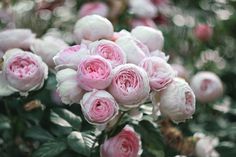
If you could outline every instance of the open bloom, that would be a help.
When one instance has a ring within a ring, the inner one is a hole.
[[[80,9],[79,12],[79,16],[82,17],[89,15],[95,14],[105,17],[107,17],[109,9],[107,5],[105,3],[101,2],[90,2],[83,4]]]
[[[54,68],[55,64],[54,65],[53,57],[59,52],[68,47],[68,45],[62,40],[58,38],[56,38],[52,36],[46,36],[42,39],[40,39],[34,40],[31,46],[31,50],[36,54],[40,56],[43,60],[49,67]]]
[[[192,90],[188,84],[187,82],[182,79],[178,78],[175,78],[171,84],[165,89],[160,93],[160,112],[165,116],[169,117],[172,121],[176,122],[176,123],[185,121],[187,119],[191,118],[195,111],[195,96]]]
[[[77,73],[75,70],[67,68],[68,69],[64,69],[57,72],[56,77],[58,83],[57,86],[57,91],[60,97],[62,102],[65,104],[70,104],[68,105],[75,103],[79,103],[84,93],[84,90],[79,87],[77,80]]]
[[[168,86],[172,81],[176,74],[176,73],[172,68],[166,61],[159,57],[147,57],[141,61],[140,65],[147,73],[149,77],[149,82],[152,89],[158,91],[162,90]]]
[[[19,92],[23,95],[27,95],[29,91],[40,89],[43,85],[45,79],[47,78],[48,74],[48,68],[46,65],[39,56],[36,55],[29,52],[24,51],[20,49],[12,49],[7,51],[3,57],[4,61],[3,66],[3,68],[0,74],[1,81],[0,82],[0,95],[3,96],[7,96],[15,92]]]
[[[90,51],[91,54],[96,55],[96,54],[101,56],[110,62],[113,68],[119,65],[127,63],[126,62],[126,55],[122,49],[121,50],[120,46],[113,42],[108,40],[102,40],[94,42],[93,43],[89,45]]]
[[[135,132],[133,128],[127,125],[128,126],[125,126],[121,132],[115,136],[105,141],[104,144],[101,145],[100,151],[101,157],[139,157],[141,154],[142,153],[141,142],[139,135]]]
[[[101,16],[97,15],[88,15],[84,17],[80,19],[79,19],[75,25],[74,29],[74,33],[75,39],[77,43],[80,43],[82,39],[93,41],[95,41],[101,39],[111,39],[113,35],[114,32],[112,23],[107,19]]]
[[[67,68],[67,67],[76,69],[79,64],[83,58],[89,55],[89,51],[86,45],[82,44],[80,45],[75,45],[64,49],[58,53],[57,54],[57,55],[53,57],[54,62],[56,66],[56,69],[60,69]]]
[[[138,106],[145,101],[149,94],[150,90],[149,82],[147,74],[142,68],[137,66],[133,64],[123,64],[125,65],[120,65],[116,67],[113,71],[114,71],[114,77],[110,86],[109,87],[109,91],[115,98],[119,105],[125,109],[129,109],[134,108]]]
[[[127,61],[128,63],[132,63],[138,65],[142,59],[149,55],[149,51],[146,45],[145,45],[135,38],[131,36],[127,35],[126,35],[119,37],[116,41],[116,43],[122,48],[125,53],[127,57]]]
[[[106,124],[110,121],[118,114],[118,110],[119,108],[117,103],[112,95],[106,91],[102,90],[94,90],[91,92],[89,92],[84,95],[83,98],[80,103],[81,105],[82,111],[85,117],[88,122],[97,125],[102,125]]]
[[[91,91],[94,89],[103,89],[107,88],[110,84],[113,76],[112,73],[112,67],[110,63],[105,59],[100,56],[96,55],[98,56],[89,56],[82,61],[81,62],[78,67],[77,74],[77,78],[80,87],[87,91]]]
[[[28,50],[29,49],[32,42],[35,38],[35,34],[32,33],[31,30],[27,29],[9,29],[11,30],[7,30],[0,32],[0,50],[4,51],[4,52],[8,50],[9,49],[16,48],[20,48],[26,50]]]
[[[219,77],[215,74],[211,72],[206,71],[202,71],[193,76],[193,77],[190,84],[195,94],[198,101],[205,103],[209,102],[214,101],[222,96],[223,92],[223,85]]]
[[[161,31],[157,29],[145,26],[138,26],[131,31],[132,36],[133,36],[139,40],[148,47],[150,51],[161,50],[163,47],[164,43],[164,39],[163,35]]]

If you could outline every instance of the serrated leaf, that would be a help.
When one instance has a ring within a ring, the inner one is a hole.
[[[54,109],[55,113],[56,113],[61,117],[71,124],[71,125],[74,129],[79,130],[81,126],[82,120],[81,118],[70,111],[66,109],[61,109],[57,108],[59,109]]]
[[[26,137],[42,141],[49,141],[54,140],[54,137],[48,132],[40,127],[39,127],[35,126],[37,127],[33,127],[27,130],[25,134]]]
[[[72,127],[66,120],[61,117],[56,113],[52,111],[51,110],[50,119],[52,123],[53,121],[53,123],[63,127],[67,127],[71,128]]]
[[[38,148],[40,149],[38,149],[34,152],[32,156],[35,157],[55,157],[61,153],[67,148],[66,143],[65,143],[61,141],[54,141],[46,143],[45,143]]]
[[[91,147],[92,147],[94,141],[94,137],[93,136],[86,133],[82,133],[75,131],[73,131],[67,138],[68,145],[69,145],[71,149],[78,153],[82,155],[89,156],[90,156],[91,151]]]

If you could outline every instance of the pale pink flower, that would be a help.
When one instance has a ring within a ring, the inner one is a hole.
[[[146,26],[154,28],[157,28],[157,26],[154,21],[150,18],[135,18],[131,20],[131,24],[132,28],[134,28],[138,26]]]
[[[198,24],[194,30],[194,34],[198,40],[199,39],[201,41],[207,41],[211,38],[213,34],[213,30],[212,27],[211,27],[207,24],[199,24],[199,26]]]
[[[79,17],[84,17],[84,16],[96,14],[101,16],[106,17],[108,16],[109,9],[107,5],[105,3],[101,2],[89,2],[84,4],[83,4],[80,9],[79,12]]]

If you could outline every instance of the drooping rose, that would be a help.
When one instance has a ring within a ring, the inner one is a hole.
[[[151,1],[152,0],[129,0],[129,4],[128,2],[130,8],[129,9],[130,12],[139,17],[144,18],[151,18],[155,17],[155,16],[157,13],[157,9]]]
[[[164,39],[163,35],[161,31],[157,29],[145,26],[138,26],[131,31],[131,35],[138,39],[139,40],[148,47],[150,51],[154,51],[158,49],[158,50],[162,50],[164,43]]]
[[[207,24],[199,24],[199,26],[198,24],[194,30],[194,34],[198,40],[199,39],[201,41],[207,41],[211,38],[213,34],[213,30],[212,27],[211,27]]]
[[[102,125],[106,124],[112,120],[118,113],[119,106],[118,105],[114,98],[111,94],[104,90],[94,90],[91,92],[89,92],[85,94],[80,102],[82,110],[83,113],[87,121],[92,124],[98,125]]]
[[[79,64],[83,58],[89,55],[89,50],[86,45],[82,44],[80,45],[75,45],[64,49],[58,53],[57,54],[57,55],[53,57],[54,62],[56,66],[56,69],[61,69],[69,67],[72,68],[76,69]]]
[[[176,75],[176,73],[172,68],[166,61],[159,57],[147,57],[141,61],[140,66],[147,72],[149,79],[150,86],[152,90],[159,91],[165,89],[173,80]]]
[[[96,55],[96,54],[101,56],[110,62],[113,68],[119,65],[127,63],[126,62],[126,55],[122,49],[121,50],[120,46],[113,42],[108,40],[99,40],[101,41],[97,41],[89,45],[90,51],[91,54]]]
[[[44,84],[44,80],[47,79],[48,73],[48,68],[46,64],[44,63],[40,57],[36,55],[29,52],[24,51],[20,49],[12,49],[7,51],[3,57],[4,61],[3,63],[3,67],[0,75],[1,79],[0,84],[0,95],[5,96],[7,96],[15,92],[20,92],[21,95],[27,95],[29,91],[40,89],[43,85]]]
[[[122,48],[125,53],[127,57],[127,63],[132,63],[138,65],[142,59],[149,55],[150,55],[149,52],[148,48],[142,43],[138,40],[130,36],[126,35],[125,36],[119,37],[116,41],[117,44]]]
[[[79,17],[83,17],[88,15],[92,15],[94,14],[99,15],[105,17],[109,16],[108,15],[109,8],[108,7],[105,3],[101,2],[89,2],[84,4],[83,4],[80,9],[79,12]]]
[[[93,41],[95,41],[101,39],[111,39],[113,35],[114,32],[112,23],[107,19],[101,16],[97,15],[88,15],[78,20],[74,28],[74,33],[75,39],[77,43],[80,43],[82,39]]]
[[[91,91],[94,89],[103,89],[107,88],[110,84],[113,76],[112,71],[112,67],[110,63],[105,59],[100,56],[96,55],[94,56],[89,56],[82,61],[81,62],[78,67],[77,72],[77,79],[80,87],[87,91]]]
[[[58,53],[64,49],[68,47],[68,44],[67,44],[62,40],[58,38],[56,38],[52,36],[46,36],[42,39],[40,39],[34,40],[31,46],[31,48],[32,52],[33,52],[41,57],[46,64],[51,68],[54,68],[55,64],[53,60],[53,57]]]
[[[57,72],[56,77],[58,83],[57,86],[57,91],[60,97],[62,102],[65,104],[70,104],[68,105],[75,103],[79,103],[84,94],[84,90],[79,87],[77,79],[77,73],[75,70],[67,68],[68,69],[64,69]]]
[[[125,65],[120,65],[116,67],[113,71],[114,72],[114,76],[111,84],[108,89],[109,91],[114,97],[119,104],[123,109],[129,109],[134,108],[138,106],[145,101],[149,94],[150,90],[149,82],[147,74],[142,68],[137,66],[133,64],[123,64]]]
[[[4,52],[10,49],[15,48],[20,48],[25,50],[29,50],[30,46],[32,42],[35,38],[35,34],[32,33],[31,30],[27,29],[9,29],[11,30],[7,30],[0,32],[0,50],[2,50]]]
[[[141,142],[139,135],[135,132],[133,128],[129,126],[126,126],[120,133],[113,137],[105,141],[104,144],[101,145],[100,150],[101,157],[139,157],[141,154],[142,153]]]
[[[165,89],[160,93],[160,106],[159,106],[161,114],[168,117],[173,121],[177,123],[182,122],[183,122],[187,119],[190,119],[194,113],[195,111],[195,96],[192,90],[188,84],[187,82],[182,79],[178,78],[175,78],[171,84]]]
[[[196,96],[196,99],[201,102],[205,103],[214,101],[221,97],[223,94],[223,85],[219,77],[215,74],[211,72],[206,71],[202,71],[194,75],[192,79],[190,84]]]

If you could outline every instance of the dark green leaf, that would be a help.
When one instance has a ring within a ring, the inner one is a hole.
[[[0,115],[0,130],[10,129],[11,128],[10,121],[7,117],[1,114]]]
[[[56,113],[52,111],[51,112],[50,119],[53,123],[63,127],[72,127],[66,120],[61,117]]]
[[[40,127],[36,127],[38,126],[34,127],[33,127],[27,130],[25,134],[25,136],[30,138],[42,141],[47,141],[54,140],[54,137],[48,132]]]

